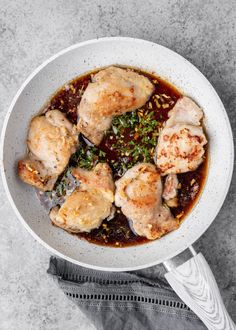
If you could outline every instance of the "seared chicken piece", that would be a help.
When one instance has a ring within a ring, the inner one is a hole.
[[[85,135],[90,141],[96,145],[100,143],[106,130],[110,127],[113,117],[124,114],[126,112],[135,110],[143,106],[147,101],[153,92],[154,87],[149,79],[135,72],[111,66],[95,74],[91,82],[86,89],[82,97],[78,110],[79,121],[77,126],[79,131]]]
[[[184,96],[178,100],[174,107],[169,113],[169,118],[166,123],[167,126],[172,127],[177,124],[181,124],[179,123],[191,125],[198,126],[201,124],[200,122],[203,116],[203,113],[201,108],[192,100],[188,97]]]
[[[52,190],[55,183],[57,179],[57,177],[49,175],[48,171],[47,170],[41,162],[36,159],[31,155],[29,157],[19,161],[18,164],[18,173],[21,180],[30,185],[34,186],[43,191]]]
[[[155,163],[161,171],[163,176],[172,173],[182,173],[195,170],[202,162],[204,153],[205,153],[204,146],[207,142],[205,135],[201,126],[200,125],[200,121],[204,115],[202,111],[189,97],[183,97],[177,101],[177,102],[173,109],[169,113],[169,118],[160,134],[157,146]]]
[[[80,186],[74,190],[74,192],[69,196],[61,207],[54,207],[50,213],[50,218],[54,224],[70,232],[76,233],[81,232],[90,232],[91,230],[99,227],[104,219],[110,216],[110,215],[113,210],[112,204],[114,200],[114,184],[112,179],[111,170],[108,164],[100,163],[91,171],[86,170],[79,168],[73,170],[72,173],[80,182]]]
[[[27,141],[27,144],[30,152],[29,157],[18,162],[18,172],[21,179],[25,182],[38,188],[43,191],[52,190],[53,187],[58,177],[63,171],[67,165],[71,155],[75,152],[78,142],[78,134],[75,126],[70,123],[66,118],[64,114],[57,110],[50,110],[45,115],[41,115],[33,118],[30,124]]]
[[[177,195],[178,183],[178,179],[176,174],[169,174],[166,178],[165,180],[163,193],[162,196],[165,200],[169,200],[175,198]]]
[[[114,183],[112,177],[111,169],[107,163],[98,163],[94,168],[92,171],[89,171],[81,168],[77,168],[73,169],[72,174],[76,179],[80,181],[81,185],[85,188],[90,189],[95,189],[101,193],[112,203],[114,200]]]
[[[154,165],[147,163],[142,163],[136,165],[127,171],[122,178],[115,182],[116,187],[115,200],[116,206],[120,207],[125,216],[132,222],[132,226],[134,230],[138,235],[147,237],[149,239],[154,239],[159,238],[163,235],[177,228],[178,228],[178,222],[173,217],[170,212],[170,210],[162,205],[162,183],[160,175]]]
[[[162,196],[169,207],[177,207],[178,205],[178,200],[177,196],[178,192],[178,179],[176,174],[169,174],[165,179],[164,188]]]

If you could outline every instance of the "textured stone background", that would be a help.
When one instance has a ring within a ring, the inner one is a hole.
[[[24,80],[34,69],[51,55],[68,46],[83,40],[105,36],[128,36],[147,39],[164,45],[178,52],[188,59],[202,71],[214,86],[225,104],[233,128],[235,133],[236,85],[235,63],[236,59],[236,2],[232,0],[216,1],[140,0],[120,1],[92,0],[64,1],[46,0],[30,1],[16,0],[12,1],[0,0],[0,120],[1,124],[12,98]],[[0,189],[0,220],[0,329],[95,329],[81,313],[58,289],[46,272],[49,257],[49,253],[30,236],[20,224],[7,201],[1,184]],[[195,246],[203,252],[209,262],[216,277],[225,302],[229,311],[236,323],[236,220],[234,216],[236,207],[236,181],[234,176],[228,197],[215,221]]]

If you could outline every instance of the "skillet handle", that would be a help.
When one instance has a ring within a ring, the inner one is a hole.
[[[220,294],[220,292],[213,274],[207,262],[201,253],[197,254],[191,245],[189,250],[184,251],[184,257],[186,261],[183,264],[183,256],[180,255],[163,263],[168,272],[165,275],[166,279],[177,294],[203,322],[209,330],[235,330],[236,326],[230,317],[226,309]]]

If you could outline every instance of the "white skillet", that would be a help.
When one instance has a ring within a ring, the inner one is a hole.
[[[230,184],[233,167],[233,138],[228,118],[223,105],[215,90],[208,81],[195,67],[182,57],[174,52],[160,45],[146,41],[137,39],[117,37],[118,38],[105,38],[88,41],[71,46],[52,57],[41,65],[29,76],[15,96],[6,117],[2,133],[2,171],[3,183],[12,206],[21,222],[36,239],[53,253],[69,261],[86,267],[108,271],[129,271],[149,267],[163,262],[169,271],[165,276],[173,288],[182,299],[203,321],[209,329],[234,329],[233,323],[226,311],[220,296],[216,283],[208,265],[201,254],[196,254],[191,246],[194,257],[190,256],[188,261],[187,251],[178,258],[174,258],[187,248],[202,235],[212,222],[221,208]],[[31,118],[35,115],[53,93],[67,81],[90,70],[112,64],[134,66],[157,74],[174,84],[185,94],[193,98],[204,110],[205,118],[205,125],[209,139],[210,159],[209,171],[205,186],[199,201],[178,230],[171,233],[160,239],[144,245],[124,248],[113,248],[94,245],[70,235],[64,231],[51,225],[49,218],[37,199],[33,189],[20,181],[17,176],[16,168],[17,160],[25,154],[27,129]]]

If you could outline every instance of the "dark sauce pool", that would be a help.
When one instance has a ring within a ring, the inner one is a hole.
[[[127,68],[129,70],[133,70],[149,78],[155,86],[155,90],[150,100],[140,109],[134,112],[123,115],[114,119],[111,129],[107,131],[101,143],[98,147],[87,145],[86,140],[80,137],[80,146],[78,152],[71,157],[69,166],[78,166],[90,169],[98,162],[108,162],[112,169],[114,180],[119,179],[127,169],[139,162],[148,162],[153,163],[154,152],[158,137],[158,132],[162,128],[163,124],[168,118],[168,112],[172,109],[176,102],[182,95],[175,87],[164,81],[155,75],[137,69]],[[122,213],[120,209],[117,209],[114,218],[110,220],[104,220],[100,228],[93,230],[89,233],[84,233],[76,234],[77,237],[83,238],[92,243],[117,247],[122,247],[150,242],[147,238],[136,236],[131,230],[127,219]],[[170,209],[177,221],[182,222],[197,200],[203,187],[207,171],[207,149],[206,152],[206,157],[201,165],[195,171],[177,175],[180,187],[178,191],[178,206]],[[57,109],[65,113],[70,121],[75,124],[77,123],[77,109],[84,91],[93,76],[98,70],[76,78],[64,86],[53,96],[44,110],[47,111]],[[61,178],[59,178],[54,191],[59,191],[63,196],[63,190],[60,186],[60,182]]]

